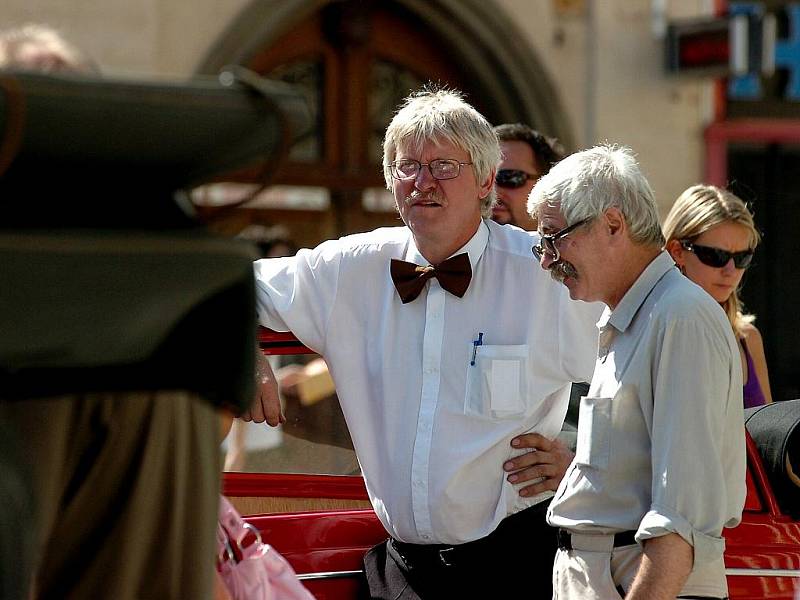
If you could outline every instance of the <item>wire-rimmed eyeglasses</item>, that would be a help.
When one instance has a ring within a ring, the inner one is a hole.
[[[435,159],[425,164],[413,159],[401,159],[390,163],[391,174],[395,179],[402,180],[415,179],[419,173],[420,169],[424,166],[428,167],[432,177],[438,180],[444,180],[456,178],[460,175],[461,166],[466,165],[472,165],[472,162],[461,162],[455,159]]]
[[[568,235],[576,229],[592,220],[590,217],[581,220],[554,233],[550,234],[542,234],[540,243],[532,247],[532,251],[537,260],[541,260],[543,255],[546,253],[552,257],[553,262],[558,262],[560,259],[560,253],[557,247],[556,243]]]

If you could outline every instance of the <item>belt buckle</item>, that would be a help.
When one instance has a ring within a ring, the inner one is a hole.
[[[439,549],[438,553],[439,559],[441,563],[444,567],[449,567],[453,566],[453,559],[455,551],[454,547]]]

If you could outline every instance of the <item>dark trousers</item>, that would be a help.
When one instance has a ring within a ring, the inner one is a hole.
[[[467,597],[474,597],[478,590],[491,589],[495,598],[525,597],[532,599],[550,600],[552,596],[552,568],[557,546],[556,529],[547,525],[545,518],[548,502],[543,502],[503,520],[496,530],[484,538],[458,546],[405,544],[391,539],[371,549],[364,558],[366,582],[360,594],[361,598],[401,600]]]

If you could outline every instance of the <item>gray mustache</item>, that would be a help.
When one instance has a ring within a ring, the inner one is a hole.
[[[443,198],[441,194],[435,192],[427,193],[421,193],[417,191],[413,191],[413,192],[404,198],[405,204],[409,205],[415,202],[422,201],[431,201],[435,202],[439,204],[443,204]]]
[[[574,266],[570,263],[562,260],[557,263],[552,264],[549,270],[551,277],[560,283],[566,278],[569,277],[575,279],[579,276]]]

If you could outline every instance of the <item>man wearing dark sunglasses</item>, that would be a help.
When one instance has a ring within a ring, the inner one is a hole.
[[[556,138],[549,138],[522,123],[497,125],[494,129],[499,139],[502,156],[495,179],[497,199],[492,211],[492,219],[501,224],[511,224],[530,231],[536,230],[536,223],[527,212],[527,200],[530,192],[538,179],[549,171],[551,166],[563,158],[563,149]]]
[[[627,600],[681,598],[726,598],[728,594],[724,563],[722,529],[739,523],[746,493],[741,367],[739,353],[729,321],[714,299],[682,275],[666,250],[653,194],[630,149],[600,145],[565,158],[537,183],[530,197],[530,208],[539,219],[540,242],[532,250],[542,266],[567,287],[573,300],[604,302],[608,306],[599,321],[599,351],[589,392],[581,401],[576,454],[548,510],[548,522],[558,528],[559,549],[554,563],[554,597],[558,600],[623,597]],[[686,242],[685,248],[701,260],[720,265],[732,260],[741,269],[749,263],[750,251],[732,253]]]

